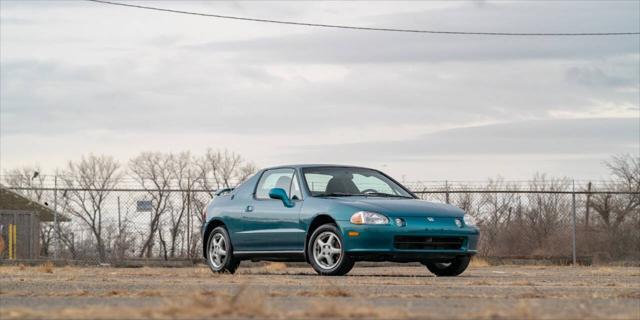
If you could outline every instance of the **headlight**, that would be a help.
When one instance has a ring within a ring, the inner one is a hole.
[[[467,214],[465,214],[463,218],[465,225],[470,226],[474,226],[476,225],[476,221],[475,218]]]
[[[349,221],[354,224],[388,224],[389,220],[386,216],[377,213],[364,211],[360,211],[352,215]]]

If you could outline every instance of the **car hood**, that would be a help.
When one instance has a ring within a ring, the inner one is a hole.
[[[414,199],[381,198],[365,197],[345,197],[343,198],[334,198],[339,202],[357,209],[377,212],[394,217],[423,217],[427,216],[442,217],[458,217],[464,214],[462,210],[454,206],[446,204],[430,202],[422,200]]]

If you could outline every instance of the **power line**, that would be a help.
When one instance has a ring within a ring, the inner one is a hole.
[[[400,32],[411,33],[439,34],[462,35],[504,36],[613,36],[636,35],[640,35],[640,32],[606,32],[584,33],[525,33],[503,32],[480,32],[458,31],[447,31],[429,30],[407,29],[383,28],[350,26],[300,22],[276,20],[252,18],[233,16],[214,14],[203,13],[162,8],[115,2],[100,0],[85,0],[92,2],[104,4],[165,12],[225,19],[278,24],[302,26],[357,30],[370,31]]]

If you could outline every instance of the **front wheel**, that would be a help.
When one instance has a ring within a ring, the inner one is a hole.
[[[424,263],[428,270],[437,276],[441,276],[445,277],[450,276],[457,276],[463,273],[466,269],[470,261],[470,257],[465,256],[463,257],[457,257],[449,261],[443,262],[434,262],[428,261]]]
[[[350,271],[354,265],[354,261],[345,254],[344,243],[339,230],[334,224],[325,224],[316,229],[313,233],[307,245],[307,255],[312,266],[317,273],[321,275],[334,276],[344,275]]]
[[[215,273],[219,273],[228,272],[233,274],[236,270],[241,262],[233,257],[233,250],[228,232],[224,227],[220,226],[212,230],[208,239],[207,246],[207,262],[211,270]]]

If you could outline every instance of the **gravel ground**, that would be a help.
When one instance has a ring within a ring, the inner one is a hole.
[[[319,277],[309,268],[292,268],[280,263],[271,263],[262,267],[240,268],[235,275],[214,275],[206,267],[184,268],[139,268],[135,269],[62,267],[58,268],[49,266],[31,267],[0,266],[0,319],[31,318],[59,319],[84,318],[175,318],[196,319],[217,317],[302,318],[390,318],[397,319],[418,318],[451,319],[459,318],[506,319],[640,319],[640,270],[636,268],[613,267],[502,266],[473,266],[462,275],[454,278],[436,278],[423,267],[411,266],[375,267],[356,267],[346,277]]]

